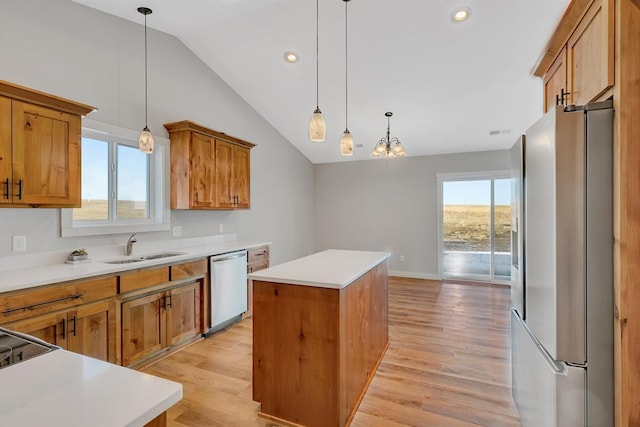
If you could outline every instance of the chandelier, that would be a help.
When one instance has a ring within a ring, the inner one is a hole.
[[[383,156],[387,158],[400,157],[405,156],[406,153],[399,139],[396,137],[390,138],[390,119],[394,113],[388,111],[385,115],[388,120],[388,124],[386,136],[379,140],[371,154],[371,156],[378,157]]]

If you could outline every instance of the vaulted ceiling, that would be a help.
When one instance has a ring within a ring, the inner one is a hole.
[[[316,105],[316,0],[146,0],[135,3],[130,0],[73,0],[87,6],[142,24],[145,18],[136,11],[138,5],[154,9],[147,21],[149,27],[175,35],[286,138],[314,163],[368,159],[375,144],[386,132],[385,112],[392,111],[391,134],[401,140],[409,156],[505,149],[542,114],[542,92],[540,80],[529,73],[569,0],[350,0],[319,0],[319,104],[327,124],[327,140],[323,143],[309,143],[307,131],[310,117]],[[353,157],[340,157],[339,140],[345,128],[345,6],[348,10],[348,125],[356,146]],[[458,23],[451,19],[452,11],[465,6],[472,12],[466,21]],[[298,53],[299,60],[292,64],[283,59],[287,51]]]

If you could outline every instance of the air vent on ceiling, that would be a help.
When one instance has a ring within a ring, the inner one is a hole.
[[[511,129],[504,129],[500,130],[490,130],[489,133],[490,136],[500,135],[509,134],[512,132]]]

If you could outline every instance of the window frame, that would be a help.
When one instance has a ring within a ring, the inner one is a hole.
[[[495,253],[494,230],[494,214],[495,209],[494,202],[494,180],[499,179],[511,179],[510,174],[508,170],[496,170],[492,171],[465,172],[443,173],[436,173],[437,189],[437,204],[438,248],[438,276],[440,279],[465,280],[473,280],[485,283],[510,284],[510,280],[503,280],[496,277],[494,269],[495,265],[494,255]],[[491,202],[490,217],[491,225],[490,240],[491,262],[489,279],[461,276],[462,277],[451,276],[447,276],[444,271],[444,256],[443,258],[444,244],[443,207],[444,207],[444,182],[467,181],[474,181],[476,180],[491,180],[490,186],[491,190],[490,197]]]
[[[117,197],[112,196],[117,189],[117,165],[114,171],[109,165],[109,182],[108,186],[109,202],[108,220],[73,220],[73,209],[69,208],[61,209],[61,237],[70,237],[119,234],[139,232],[166,231],[170,230],[169,187],[168,183],[169,169],[169,157],[168,152],[169,140],[163,137],[154,135],[154,152],[150,156],[148,164],[150,180],[148,190],[149,218],[129,219],[114,220]],[[82,137],[86,137],[109,142],[109,158],[110,164],[117,155],[118,145],[124,145],[137,147],[139,132],[104,123],[89,119],[83,119]]]

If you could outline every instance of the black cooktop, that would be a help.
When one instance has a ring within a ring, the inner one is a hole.
[[[40,355],[52,351],[58,348],[43,342],[39,342],[25,335],[19,334],[0,328],[0,369]]]

